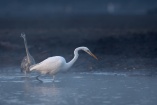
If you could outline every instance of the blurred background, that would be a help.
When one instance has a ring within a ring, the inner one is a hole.
[[[71,60],[73,57],[73,52],[75,48],[81,46],[86,46],[100,59],[97,61],[85,53],[80,51],[80,57],[76,63],[73,68],[77,71],[119,71],[148,71],[152,74],[156,73],[157,63],[157,0],[7,0],[3,1],[1,0],[0,4],[0,66],[19,66],[23,58],[26,54],[24,46],[23,39],[19,36],[23,31],[27,36],[27,40],[29,48],[31,55],[35,58],[36,62],[40,62],[48,57],[58,55],[65,57],[67,61]]]

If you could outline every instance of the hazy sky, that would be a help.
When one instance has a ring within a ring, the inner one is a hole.
[[[157,8],[157,0],[6,0],[2,1],[2,0],[0,2],[0,17],[21,17],[26,16],[30,17],[35,16],[48,16],[60,14],[103,14],[109,13],[112,14],[142,14],[146,13],[149,9],[156,8]]]

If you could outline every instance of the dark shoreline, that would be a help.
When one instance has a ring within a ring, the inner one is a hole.
[[[97,55],[99,59],[98,63],[93,59],[84,53],[81,52],[80,57],[74,67],[80,69],[84,68],[86,69],[97,70],[103,68],[123,69],[127,71],[137,69],[153,69],[157,68],[157,23],[156,16],[147,15],[137,16],[111,16],[113,15],[105,16],[92,16],[88,15],[90,16],[67,17],[47,19],[39,18],[38,20],[28,19],[0,19],[1,22],[0,27],[0,59],[1,57],[0,65],[19,65],[25,53],[23,41],[20,37],[20,32],[25,32],[27,36],[28,43],[31,54],[32,54],[38,63],[50,56],[60,55],[65,57],[69,61],[73,56],[73,51],[76,47],[81,46],[86,46],[90,48],[93,53]]]

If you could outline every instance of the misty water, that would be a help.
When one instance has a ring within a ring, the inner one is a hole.
[[[117,73],[113,72],[73,72],[59,73],[56,77],[55,83],[52,82],[52,78],[49,76],[40,77],[45,82],[41,83],[35,79],[37,73],[32,73],[31,76],[26,78],[20,71],[19,68],[2,68],[0,72],[0,104],[3,105],[157,105],[157,76],[137,75],[132,75],[128,72],[121,72]]]

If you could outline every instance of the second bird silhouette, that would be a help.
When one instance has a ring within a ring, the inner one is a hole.
[[[34,59],[29,52],[27,44],[26,36],[25,33],[21,33],[21,37],[24,39],[24,43],[26,52],[26,55],[23,59],[21,63],[21,72],[24,72],[26,77],[27,73],[31,72],[30,71],[29,66],[30,68],[30,66],[35,64],[35,60]]]

